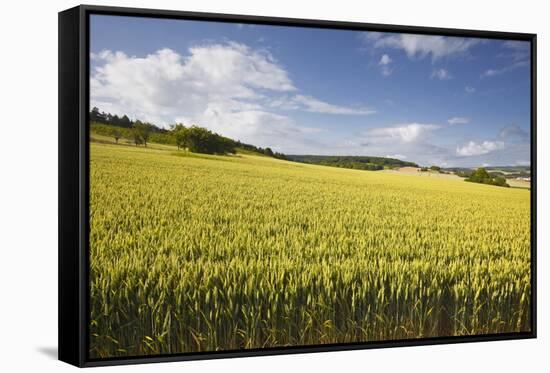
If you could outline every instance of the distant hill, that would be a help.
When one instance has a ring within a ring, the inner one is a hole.
[[[495,177],[499,176],[503,177],[507,179],[524,178],[529,178],[531,175],[531,170],[530,166],[489,166],[484,168],[490,175],[491,177]],[[452,167],[450,168],[444,168],[445,171],[453,172],[459,176],[464,177],[470,177],[478,167]]]
[[[286,155],[286,159],[297,162],[344,168],[376,171],[377,170],[406,167],[418,167],[417,163],[403,161],[398,159],[382,157],[366,156],[335,156],[313,155]]]

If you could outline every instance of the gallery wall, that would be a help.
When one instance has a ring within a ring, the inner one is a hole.
[[[4,3],[0,24],[2,39],[0,77],[2,104],[0,140],[0,282],[2,299],[0,303],[1,349],[0,370],[8,372],[25,371],[68,371],[75,368],[56,361],[57,345],[57,12],[79,4],[74,1],[33,1]],[[543,192],[550,181],[547,164],[550,160],[550,132],[546,126],[550,117],[550,110],[544,105],[550,103],[549,75],[544,66],[550,66],[550,29],[544,2],[531,0],[519,1],[490,1],[466,0],[445,2],[417,0],[363,1],[343,0],[330,2],[285,0],[270,1],[236,0],[139,1],[135,0],[97,1],[93,4],[317,19],[538,33],[538,77],[539,193],[538,214],[539,224],[538,261],[539,339],[533,340],[432,346],[219,360],[109,368],[117,372],[167,371],[210,372],[358,371],[457,372],[472,371],[535,372],[549,366],[548,358],[550,325],[547,310],[550,305],[544,293],[548,291],[550,278],[544,270],[550,265],[545,249],[550,243],[550,234],[542,228],[549,225],[549,196]]]

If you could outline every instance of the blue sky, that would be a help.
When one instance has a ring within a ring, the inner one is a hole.
[[[457,166],[504,165],[529,165],[530,93],[530,55],[528,42],[497,40],[256,25],[93,15],[91,19],[91,105],[114,114],[124,114],[162,126],[178,122],[201,125],[221,134],[253,144],[292,154],[370,155],[395,157],[425,165]]]

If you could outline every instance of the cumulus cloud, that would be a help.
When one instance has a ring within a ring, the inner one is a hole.
[[[268,54],[252,50],[242,44],[230,43],[225,45],[218,44],[191,48],[189,57],[184,57],[170,49],[163,49],[143,57],[128,56],[121,52],[103,51],[96,56],[103,63],[95,67],[91,77],[91,94],[92,104],[123,113],[162,124],[168,123],[184,113],[189,117],[203,111],[208,103],[218,103],[231,104],[241,110],[249,108],[250,100],[259,99],[261,90],[283,91],[292,91],[296,90],[286,71]]]
[[[297,94],[298,90],[284,67],[267,51],[253,49],[241,43],[228,42],[224,43],[199,45],[189,48],[188,54],[182,55],[171,49],[166,48],[144,56],[129,56],[122,52],[105,50],[91,55],[93,62],[90,81],[91,89],[91,105],[114,114],[126,114],[132,118],[148,121],[163,126],[176,122],[196,123],[228,136],[262,146],[270,145],[274,142],[288,145],[300,137],[295,134],[306,134],[317,129],[299,126],[289,117],[271,111],[278,106],[276,96],[291,94],[292,100],[284,100],[286,105],[294,105],[292,109],[323,113],[350,115],[369,115],[375,111],[367,108],[350,108],[329,103],[307,95]]]
[[[450,37],[426,35],[408,34],[393,34],[374,32],[366,32],[362,34],[364,42],[371,43],[376,48],[390,48],[403,50],[409,58],[423,58],[429,56],[435,61],[441,58],[465,54],[472,47],[481,41],[478,39],[470,38]]]
[[[470,141],[462,147],[458,146],[456,149],[456,155],[463,157],[474,156],[487,154],[497,150],[500,150],[504,148],[504,142],[500,141],[487,141],[480,142]]]
[[[281,145],[295,139],[291,137],[310,132],[315,130],[304,127],[302,128],[295,125],[291,119],[285,116],[258,110],[229,111],[212,103],[207,108],[202,116],[204,123],[207,123],[208,127],[229,137],[239,139],[253,139],[257,142],[263,144],[270,144],[270,142],[279,142],[280,147]]]
[[[470,123],[470,119],[466,117],[451,117],[453,118],[449,118],[447,122],[452,125],[459,124],[466,124]]]
[[[476,89],[475,88],[470,86],[466,86],[465,88],[465,92],[470,94],[476,92]]]
[[[441,128],[441,126],[432,124],[408,123],[410,124],[401,124],[396,126],[375,128],[363,132],[366,137],[375,139],[378,141],[393,141],[397,140],[407,143],[414,142],[422,138],[422,136],[434,130]]]
[[[441,69],[434,69],[431,75],[432,80],[434,78],[441,80],[448,80],[452,78],[452,76],[449,72],[449,71],[443,68],[439,68]]]

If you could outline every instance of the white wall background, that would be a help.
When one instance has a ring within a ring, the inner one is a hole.
[[[12,1],[3,3],[0,18],[0,90],[1,94],[0,129],[0,370],[4,372],[67,371],[75,369],[56,360],[57,348],[57,12],[79,4],[75,1]],[[538,119],[539,147],[538,260],[539,338],[534,340],[465,344],[248,358],[119,367],[108,369],[117,372],[165,371],[210,372],[350,371],[359,369],[372,371],[442,372],[487,371],[503,372],[542,371],[550,368],[550,316],[548,296],[550,277],[544,272],[550,265],[545,249],[550,242],[549,198],[546,192],[549,184],[550,134],[548,127],[550,98],[549,75],[545,67],[550,66],[550,26],[545,2],[533,0],[495,1],[463,0],[377,0],[373,1],[341,0],[328,2],[288,0],[216,0],[158,1],[130,0],[104,1],[90,0],[93,4],[320,19],[538,33]]]

